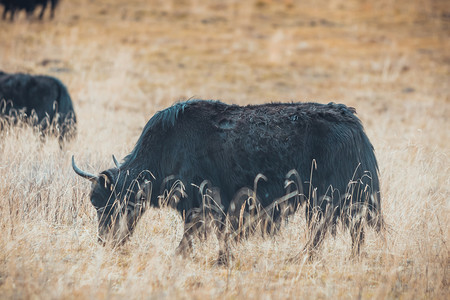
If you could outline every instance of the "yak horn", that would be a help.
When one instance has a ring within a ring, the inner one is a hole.
[[[91,174],[87,172],[83,171],[77,167],[75,163],[74,157],[72,154],[72,165],[73,169],[77,175],[78,175],[91,181],[91,182],[95,182],[98,180],[98,176]]]
[[[112,157],[113,161],[117,168],[120,168],[121,165],[118,161],[114,155],[113,153]]]

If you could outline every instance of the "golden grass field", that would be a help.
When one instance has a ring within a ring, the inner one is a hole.
[[[0,299],[121,299],[226,298],[276,299],[280,298],[450,299],[450,3],[445,0],[367,0],[263,1],[215,0],[62,0],[53,21],[26,20],[23,11],[13,23],[0,21],[0,68],[7,72],[27,72],[56,76],[66,84],[73,99],[78,120],[78,137],[61,151],[55,138],[43,143],[29,128],[12,128],[0,134]],[[234,261],[227,267],[214,266],[218,245],[213,237],[202,243],[197,240],[193,258],[184,259],[174,254],[183,232],[181,217],[169,209],[151,209],[145,213],[130,241],[119,249],[99,246],[96,235],[97,227],[96,213],[89,200],[90,183],[72,172],[70,157],[74,154],[79,166],[95,174],[114,165],[110,154],[122,158],[131,151],[146,122],[153,114],[177,101],[190,98],[221,99],[227,103],[243,104],[283,101],[339,102],[355,107],[375,148],[381,172],[382,208],[389,227],[384,238],[369,230],[360,259],[350,258],[350,234],[339,229],[336,238],[328,236],[315,261],[288,262],[305,246],[307,232],[302,210],[295,214],[277,236],[266,238],[255,236],[233,247]]]

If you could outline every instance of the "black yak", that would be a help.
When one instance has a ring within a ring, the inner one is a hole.
[[[380,231],[383,223],[381,216],[378,171],[374,150],[354,109],[341,104],[295,103],[277,103],[242,106],[225,104],[218,101],[192,100],[176,104],[155,114],[146,125],[132,152],[120,164],[115,160],[117,167],[106,170],[97,175],[85,172],[77,167],[72,156],[72,167],[77,174],[93,182],[91,201],[98,214],[100,240],[112,240],[114,244],[121,243],[132,233],[138,220],[148,204],[159,207],[161,199],[158,192],[173,186],[179,186],[170,192],[175,200],[174,206],[185,219],[185,232],[177,251],[184,252],[191,248],[190,243],[196,221],[206,221],[198,218],[207,208],[216,221],[220,246],[219,261],[225,261],[228,256],[227,240],[239,229],[236,225],[243,205],[247,216],[256,207],[274,229],[281,218],[303,204],[311,231],[310,240],[305,249],[313,251],[319,246],[329,227],[333,230],[340,220],[351,232],[354,253],[358,253],[364,238],[363,226],[365,222]],[[224,228],[229,219],[234,228],[230,230]],[[248,198],[253,198],[253,204],[245,207]]]
[[[42,75],[32,75],[20,73],[14,74],[10,74],[0,71],[0,121],[10,123],[16,123],[20,120],[38,128],[44,136],[49,131],[59,138],[60,146],[66,140],[72,139],[76,133],[76,118],[71,98],[65,85],[59,80],[53,77]]]
[[[41,5],[41,10],[39,14],[39,19],[42,20],[46,8],[49,1],[51,3],[51,7],[50,18],[53,19],[54,17],[54,11],[59,1],[60,0],[0,0],[0,4],[3,4],[4,8],[2,18],[5,20],[9,11],[10,15],[10,20],[13,21],[16,11],[25,10],[28,18],[31,17],[37,6]]]

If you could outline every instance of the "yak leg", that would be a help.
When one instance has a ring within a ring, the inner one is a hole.
[[[310,227],[309,231],[310,233],[309,241],[308,241],[306,246],[305,247],[306,252],[312,257],[313,257],[318,250],[323,241],[325,236],[327,232],[328,227],[327,220],[326,220],[321,217],[317,216],[314,221]]]
[[[337,228],[338,216],[337,214],[334,214],[332,218],[331,227],[331,233],[333,237],[335,237],[337,232]]]
[[[39,15],[39,19],[42,20],[43,18],[44,13],[47,5],[47,1],[45,1],[42,3],[42,7],[41,11]]]
[[[27,20],[31,20],[33,16],[34,9],[31,9],[27,8],[26,10],[25,8],[26,18]]]
[[[10,7],[10,20],[11,22],[14,21],[14,16],[16,8],[14,7]]]
[[[6,4],[5,3],[4,10],[2,15],[2,19],[5,20],[6,18],[7,13],[9,9],[8,10],[9,6]]]
[[[320,214],[314,215],[314,219],[311,218],[307,220],[309,235],[308,241],[301,252],[295,255],[287,260],[289,262],[297,262],[301,260],[306,254],[306,258],[310,260],[314,260],[319,248],[323,241],[328,229],[329,222],[324,219]]]
[[[187,213],[184,224],[184,233],[179,245],[176,250],[177,254],[180,254],[185,257],[192,253],[193,247],[193,240],[195,236],[201,231],[202,227],[205,227],[205,220],[203,220],[202,216],[197,210],[192,210]]]
[[[304,249],[308,254],[312,258],[320,247],[325,237],[329,227],[333,222],[333,217],[332,210],[328,205],[323,212],[322,210],[314,212],[314,210],[310,208],[307,212],[307,220],[309,228],[310,235],[307,244]]]
[[[54,13],[56,5],[56,0],[52,0],[51,3],[51,13],[50,18],[53,19],[54,17]]]
[[[216,231],[218,242],[219,240],[219,254],[216,263],[216,265],[227,266],[232,258],[232,256],[229,243],[230,239],[230,235],[229,230],[225,224],[217,224],[217,233]]]
[[[184,233],[182,238],[179,244],[176,249],[176,254],[184,256],[182,257],[186,257],[192,253],[193,249],[193,242],[194,234],[197,230],[197,226],[195,223],[189,222],[185,222],[184,227]]]
[[[363,221],[360,217],[358,219],[354,221],[352,225],[351,224],[350,232],[352,239],[352,257],[355,257],[360,255],[360,249],[361,247],[364,243],[365,233],[364,235]]]

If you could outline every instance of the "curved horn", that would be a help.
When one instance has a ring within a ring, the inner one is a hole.
[[[117,168],[120,168],[121,165],[118,161],[114,155],[113,153],[112,158],[113,160],[115,165],[116,165]]]
[[[84,171],[83,171],[76,166],[74,158],[74,155],[72,155],[72,164],[73,170],[74,170],[76,174],[93,182],[95,182],[98,180],[98,176],[88,173]]]

